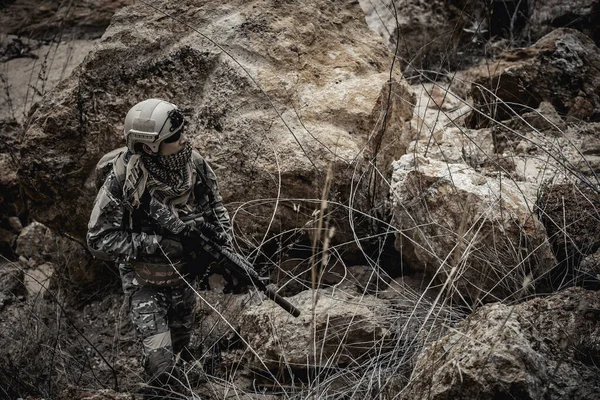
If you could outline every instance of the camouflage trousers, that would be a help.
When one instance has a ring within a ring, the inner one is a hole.
[[[124,293],[127,301],[131,321],[143,345],[143,366],[152,383],[165,384],[174,376],[175,358],[176,354],[186,349],[189,344],[194,323],[194,315],[195,297],[193,289],[185,283],[179,286],[169,287],[144,286],[139,283],[131,266],[120,263],[119,268]]]

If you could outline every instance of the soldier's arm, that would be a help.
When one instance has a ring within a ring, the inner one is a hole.
[[[157,250],[160,237],[156,235],[132,232],[128,230],[124,220],[125,210],[122,199],[122,186],[116,178],[113,171],[107,177],[96,198],[88,225],[87,240],[88,248],[94,256],[104,260],[115,261],[122,261],[135,259],[144,254],[153,254]]]
[[[204,210],[205,219],[216,226],[220,233],[226,234],[229,238],[231,234],[231,223],[227,209],[224,207],[222,198],[217,181],[217,178],[214,172],[204,159],[199,158],[196,165],[199,170],[201,178],[204,182],[200,191],[207,194],[208,207],[204,207],[201,203],[199,206]],[[202,202],[206,200],[199,197],[198,201]]]
[[[221,228],[223,233],[230,235],[231,231],[231,224],[228,212],[224,206],[222,197],[218,185],[216,176],[208,164],[206,164],[207,176],[210,188],[211,189],[209,194],[210,204],[214,220],[217,226]]]

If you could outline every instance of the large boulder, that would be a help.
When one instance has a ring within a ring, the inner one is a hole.
[[[589,37],[578,31],[566,28],[560,28],[543,37],[531,47],[505,51],[493,63],[486,62],[470,70],[467,75],[473,83],[471,92],[475,109],[472,114],[470,122],[472,126],[488,125],[491,120],[503,120],[537,109],[543,101],[549,102],[564,119],[589,121],[600,119],[600,69],[600,50]]]
[[[496,177],[481,175],[465,164],[454,164],[427,158],[420,155],[407,154],[395,162],[390,194],[395,225],[398,229],[396,246],[413,269],[423,271],[445,286],[454,298],[470,301],[475,299],[486,300],[522,295],[522,289],[546,276],[556,263],[546,236],[546,230],[536,216],[531,195],[523,191],[527,185],[518,185],[499,172]]]
[[[36,221],[23,228],[16,241],[16,253],[19,257],[24,267],[36,268],[49,263],[56,265],[66,272],[65,275],[70,280],[76,284],[86,284],[92,282],[96,277],[96,270],[88,268],[90,256],[85,247],[79,242],[75,241],[71,238],[58,234],[46,226]],[[42,267],[41,271],[52,269],[48,267]],[[52,274],[44,272],[44,276]]]
[[[390,325],[386,318],[390,311],[385,301],[369,296],[354,295],[347,292],[324,289],[315,291],[309,290],[287,299],[303,313],[297,318],[292,317],[272,302],[264,302],[261,306],[248,308],[241,317],[242,333],[253,351],[252,364],[253,368],[264,369],[290,368],[295,369],[318,368],[327,368],[346,365],[366,359],[381,350],[383,341],[389,333]]]
[[[193,146],[206,156],[220,179],[222,192],[238,228],[251,232],[273,229],[284,230],[309,221],[316,203],[302,204],[300,208],[285,199],[320,199],[329,164],[334,172],[331,196],[343,203],[347,198],[353,171],[349,166],[362,157],[364,149],[380,157],[378,167],[383,168],[405,151],[409,136],[405,127],[411,117],[412,105],[407,87],[398,73],[390,74],[391,56],[366,25],[359,4],[315,1],[301,4],[272,1],[186,1],[163,1],[155,6],[137,3],[118,12],[96,49],[90,53],[72,76],[63,82],[32,111],[30,124],[21,146],[22,159],[19,178],[28,193],[31,216],[51,227],[57,227],[77,237],[84,235],[95,192],[92,174],[95,164],[102,154],[123,145],[122,122],[129,107],[143,99],[153,97],[165,98],[179,105],[190,122],[189,133]]]
[[[600,299],[598,292],[584,290],[580,288],[572,288],[546,298],[538,298],[513,306],[497,303],[484,306],[456,326],[453,331],[429,346],[419,356],[409,385],[402,394],[405,399],[486,399],[513,398],[526,400],[531,399],[597,399],[600,395],[600,376],[597,368],[600,361],[600,325],[598,318]]]

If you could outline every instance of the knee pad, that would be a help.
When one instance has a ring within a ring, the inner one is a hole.
[[[177,382],[178,378],[174,361],[174,356],[171,350],[167,348],[160,348],[149,352],[145,357],[144,364],[144,368],[149,378],[150,383],[161,386]]]

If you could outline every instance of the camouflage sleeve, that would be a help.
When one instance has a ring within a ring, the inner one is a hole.
[[[143,233],[133,233],[128,230],[124,220],[125,210],[122,200],[122,188],[113,171],[107,177],[95,200],[88,225],[87,240],[88,247],[93,256],[110,261],[124,261],[138,258],[141,254],[152,254],[158,249],[159,236]]]
[[[224,206],[222,196],[221,196],[215,173],[207,163],[203,160],[202,165],[204,178],[206,178],[205,186],[208,188],[204,190],[206,192],[207,198],[205,198],[208,203],[208,207],[202,207],[207,221],[216,225],[220,230],[220,232],[230,236],[231,234],[231,224],[228,212]],[[201,198],[199,202],[203,202]]]

